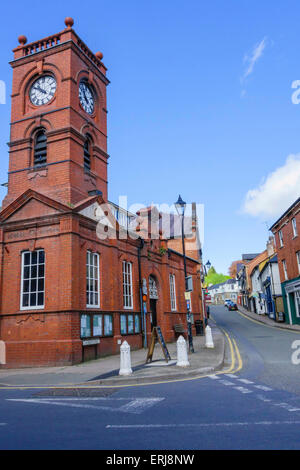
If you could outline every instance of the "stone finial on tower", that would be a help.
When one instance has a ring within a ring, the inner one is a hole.
[[[96,52],[95,55],[100,61],[103,59],[103,53],[101,52]]]
[[[27,43],[27,37],[24,35],[22,35],[18,37],[18,41],[22,47],[23,46]]]
[[[74,22],[73,18],[69,17],[66,17],[65,20],[65,24],[67,28],[72,28],[72,27],[74,24]]]

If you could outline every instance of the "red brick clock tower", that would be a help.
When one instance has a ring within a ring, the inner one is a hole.
[[[107,199],[107,126],[106,87],[109,82],[106,76],[106,69],[102,62],[102,53],[93,54],[72,28],[74,21],[67,17],[65,21],[66,28],[59,33],[29,44],[25,36],[19,36],[19,46],[14,50],[12,95],[11,132],[9,147],[9,169],[8,192],[3,202],[0,217],[0,367],[5,367],[72,364],[82,361],[82,342],[80,338],[80,314],[86,310],[86,260],[88,249],[97,252],[95,222],[90,218],[83,217],[80,213],[85,207]]]
[[[3,203],[4,208],[28,189],[32,189],[63,203],[72,205],[85,198],[94,191],[101,191],[105,200],[107,196],[107,128],[106,87],[109,82],[106,76],[106,69],[102,62],[103,55],[99,52],[94,55],[72,29],[73,21],[70,17],[65,19],[66,29],[59,33],[31,44],[26,44],[27,40],[25,36],[19,36],[20,46],[14,50],[14,59],[11,63],[13,74],[10,151],[8,193]]]

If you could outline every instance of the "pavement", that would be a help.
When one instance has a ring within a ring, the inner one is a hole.
[[[249,318],[250,318],[259,322],[265,324],[269,326],[287,330],[296,331],[300,331],[300,325],[292,325],[275,321],[275,320],[270,319],[268,315],[263,315],[254,313],[250,311],[239,305],[238,306],[238,310]]]
[[[189,355],[190,366],[184,368],[176,366],[177,347],[176,342],[166,344],[172,360],[166,363],[159,342],[155,347],[152,364],[145,364],[148,350],[142,349],[131,352],[132,375],[125,377],[119,376],[120,362],[120,355],[109,356],[77,365],[60,367],[48,367],[17,369],[0,369],[0,387],[72,387],[77,386],[82,387],[87,386],[91,387],[104,386],[132,386],[136,384],[147,384],[172,381],[200,376],[223,369],[225,354],[225,340],[224,333],[210,320],[214,345],[213,349],[205,348],[205,336],[193,336],[194,353]]]

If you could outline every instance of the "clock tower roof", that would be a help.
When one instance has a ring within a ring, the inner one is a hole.
[[[11,63],[13,67],[14,62],[34,56],[42,56],[50,49],[72,41],[84,54],[94,66],[95,66],[105,75],[107,70],[105,66],[102,62],[103,56],[102,52],[96,52],[95,55],[79,37],[76,32],[72,28],[74,21],[72,17],[66,17],[65,22],[66,28],[60,32],[37,41],[33,42],[27,44],[27,37],[24,35],[19,36],[18,40],[20,44],[17,48],[13,49],[14,59]]]

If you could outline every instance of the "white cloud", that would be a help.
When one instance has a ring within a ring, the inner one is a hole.
[[[243,75],[243,80],[244,80],[250,75],[253,73],[254,67],[256,63],[259,59],[262,56],[267,44],[267,38],[265,37],[260,43],[256,44],[250,56],[246,55],[245,55],[244,59],[244,63],[246,63],[247,67]]]
[[[273,173],[269,174],[261,184],[256,188],[247,192],[243,206],[243,212],[258,217],[275,217],[279,216],[288,209],[291,204],[300,196],[300,154],[290,155],[283,166],[276,169]]]
[[[245,85],[246,87],[247,78],[253,73],[256,62],[261,58],[266,47],[268,41],[266,36],[263,40],[254,46],[253,50],[250,55],[245,55],[244,58],[244,62],[246,65],[246,67],[242,77],[241,77],[240,81],[243,88],[241,92],[241,98],[244,98],[246,96],[246,92]]]

